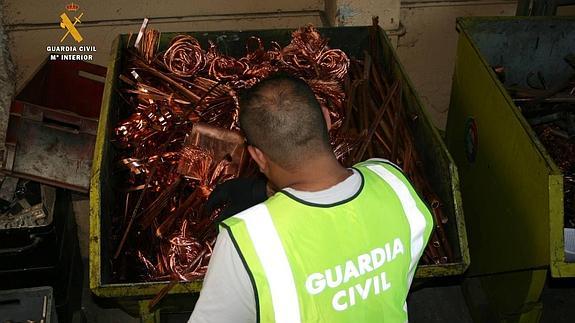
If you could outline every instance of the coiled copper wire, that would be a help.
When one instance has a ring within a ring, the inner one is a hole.
[[[328,78],[339,81],[342,81],[347,74],[347,70],[349,65],[349,60],[346,54],[342,51],[338,49],[330,49],[322,52],[317,61],[320,68],[321,75],[325,75],[329,77]]]
[[[205,67],[205,60],[204,53],[198,41],[194,37],[187,35],[179,35],[174,38],[165,52],[163,58],[164,63],[169,71],[181,77],[190,77],[194,75]]]
[[[209,76],[218,81],[234,81],[240,78],[245,72],[248,68],[248,65],[244,62],[232,57],[224,55],[219,54],[211,61],[208,72]]]
[[[131,235],[123,252],[120,244],[117,254],[126,254],[126,259],[133,257],[139,264],[140,280],[190,280],[202,278],[206,271],[216,234],[213,224],[221,209],[205,215],[202,211],[202,205],[217,184],[237,176],[240,167],[228,159],[214,160],[212,153],[197,146],[184,145],[184,139],[198,121],[228,129],[238,129],[238,94],[277,72],[285,72],[302,78],[308,82],[322,106],[329,110],[333,129],[338,129],[342,125],[344,96],[343,83],[349,64],[349,59],[341,50],[328,48],[327,42],[312,25],[293,31],[291,43],[283,48],[275,41],[266,49],[261,39],[254,37],[247,39],[245,56],[235,58],[221,53],[212,41],[205,52],[195,38],[189,35],[180,35],[173,38],[164,54],[156,55],[157,34],[148,30],[145,49],[138,51],[128,67],[128,74],[119,77],[127,87],[121,92],[131,113],[114,128],[114,143],[120,151],[114,172],[125,180],[118,188],[123,192],[131,192],[122,208],[123,215],[121,235]],[[357,137],[343,137],[334,138],[335,151],[339,159],[347,159],[358,144]],[[128,232],[130,226],[126,226],[128,214],[136,214],[137,231]],[[137,239],[141,234],[149,238]],[[116,262],[125,261],[121,257]]]

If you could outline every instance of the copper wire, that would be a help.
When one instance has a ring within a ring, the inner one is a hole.
[[[213,152],[198,146],[184,144],[184,139],[199,121],[227,129],[238,130],[238,94],[277,72],[284,72],[303,78],[310,85],[321,105],[329,110],[334,134],[343,124],[345,95],[343,85],[350,61],[342,50],[328,48],[328,42],[312,25],[293,31],[291,43],[283,48],[276,42],[271,42],[268,49],[259,37],[251,37],[247,40],[245,54],[239,58],[222,54],[215,43],[210,41],[207,49],[203,50],[198,40],[189,35],[176,35],[163,53],[157,54],[158,33],[152,30],[145,30],[138,50],[129,52],[128,67],[120,77],[124,88],[120,91],[127,107],[121,114],[123,118],[114,129],[114,143],[118,150],[114,172],[119,178],[118,192],[134,192],[135,198],[127,197],[122,209],[121,242],[114,258],[114,262],[125,261],[117,257],[123,253],[128,260],[132,257],[141,265],[138,280],[188,280],[201,279],[205,273],[217,232],[214,225],[221,208],[205,215],[202,205],[217,184],[235,177],[242,172],[255,173],[255,163],[233,160],[229,154],[216,161]],[[340,134],[333,141],[337,158],[350,160],[361,143],[362,135]],[[133,222],[138,222],[137,230],[130,230]],[[133,215],[126,221],[129,212]],[[140,239],[141,234],[148,238]]]
[[[180,35],[173,38],[168,48],[163,55],[163,61],[169,71],[181,77],[190,77],[194,75],[205,67],[205,55],[198,41],[194,37],[187,35]]]
[[[152,30],[144,30],[142,38],[138,50],[139,54],[143,57],[146,62],[150,63],[154,58],[156,54],[159,44],[160,33],[156,30],[150,29]]]

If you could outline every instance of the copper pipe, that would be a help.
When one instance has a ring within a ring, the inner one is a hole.
[[[390,102],[391,102],[394,95],[399,87],[399,82],[395,82],[386,100],[380,107],[378,113],[372,122],[366,138],[363,145],[359,149],[355,159],[357,161],[362,160],[363,156],[368,145],[376,129],[388,107]]]

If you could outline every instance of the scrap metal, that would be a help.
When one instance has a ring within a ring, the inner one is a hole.
[[[290,43],[284,47],[272,41],[267,48],[261,39],[254,37],[248,39],[244,56],[234,57],[222,54],[212,41],[205,48],[192,35],[180,35],[173,38],[165,51],[158,52],[159,33],[143,28],[137,38],[139,46],[126,48],[129,54],[126,66],[119,77],[122,82],[121,96],[124,101],[123,119],[115,126],[113,142],[118,150],[114,171],[117,181],[118,200],[116,213],[112,218],[111,245],[116,248],[111,260],[115,281],[172,281],[201,279],[205,273],[215,240],[215,222],[221,210],[209,214],[203,210],[203,205],[217,184],[238,176],[251,176],[257,174],[257,168],[245,152],[238,120],[238,95],[267,77],[277,73],[284,73],[301,78],[309,84],[321,105],[328,109],[332,123],[330,136],[335,155],[346,167],[369,157],[385,157],[400,165],[431,205],[436,223],[431,245],[425,251],[424,263],[446,263],[454,259],[443,228],[447,221],[441,203],[424,176],[422,161],[415,148],[410,126],[413,118],[402,109],[402,82],[384,76],[382,67],[375,60],[379,54],[374,46],[363,60],[351,59],[342,51],[328,47],[328,41],[311,25],[293,31]],[[373,43],[377,27],[375,23],[372,34]]]
[[[526,81],[527,87],[515,86],[507,86],[508,91],[530,125],[549,154],[563,174],[564,210],[564,227],[575,228],[575,74],[565,80],[549,86],[542,77],[542,73],[538,71],[529,73]],[[575,70],[574,55],[570,54],[565,57],[566,62]],[[534,74],[539,81],[536,86],[533,80]]]

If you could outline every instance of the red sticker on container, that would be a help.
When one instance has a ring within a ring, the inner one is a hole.
[[[473,117],[469,117],[466,122],[465,131],[465,146],[466,154],[468,161],[472,163],[475,161],[478,147],[478,131],[476,122]]]

